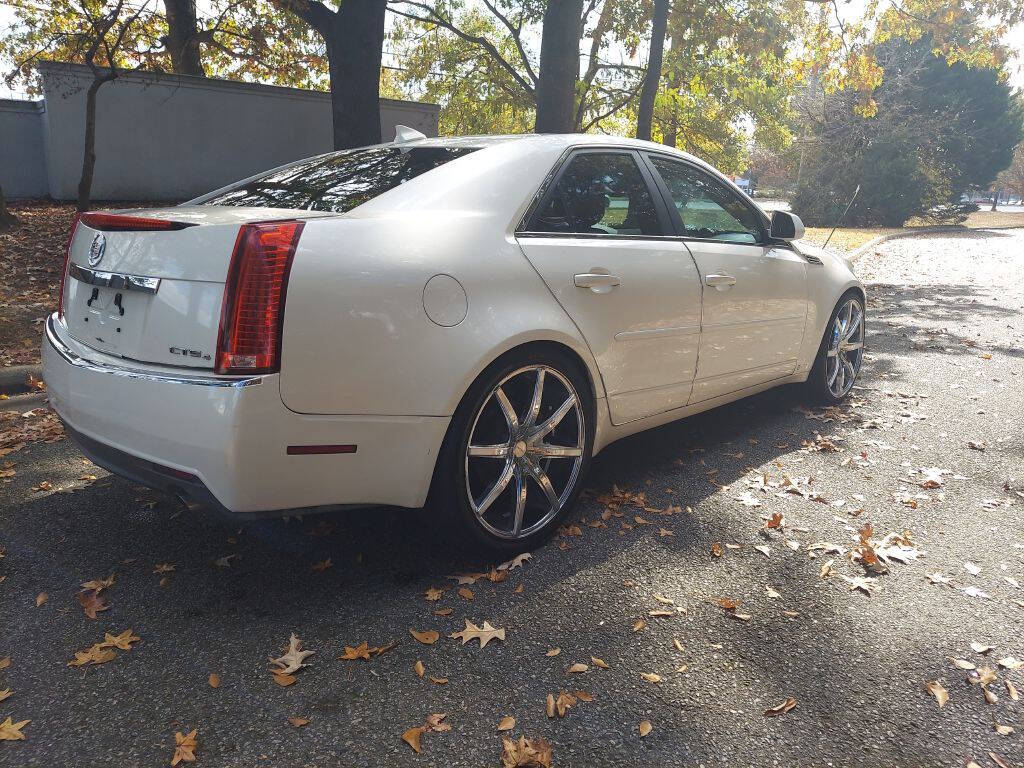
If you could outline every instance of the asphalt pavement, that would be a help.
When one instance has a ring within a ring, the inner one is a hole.
[[[857,264],[869,286],[866,364],[853,398],[839,409],[806,408],[801,387],[783,388],[619,442],[596,458],[583,504],[564,532],[498,581],[480,577],[461,596],[451,575],[488,572],[493,563],[469,562],[446,542],[430,511],[378,509],[240,526],[111,476],[86,463],[72,442],[34,443],[3,458],[16,472],[0,488],[0,659],[11,658],[0,674],[0,719],[26,720],[24,741],[0,741],[0,766],[157,766],[171,763],[176,734],[197,729],[197,766],[501,766],[501,718],[516,718],[509,735],[550,740],[556,766],[967,766],[1024,765],[1024,678],[1024,572],[1024,229],[902,239],[879,246]],[[313,654],[288,687],[276,683],[268,667],[294,632]],[[104,664],[68,666],[74,655],[129,628],[141,639]],[[81,583],[115,575],[100,595],[110,606],[89,619],[76,598]],[[885,574],[851,560],[866,522],[874,550],[892,555]],[[504,629],[506,639],[463,644],[449,636],[467,620]],[[421,755],[400,738],[435,712],[452,728],[423,734]],[[547,694],[584,692],[562,718],[546,716]],[[398,645],[367,660],[337,660],[364,641],[371,647]],[[934,680],[949,693],[944,708],[925,687]],[[430,646],[413,639],[409,628],[441,634]],[[764,713],[791,698],[796,706],[772,718]]]

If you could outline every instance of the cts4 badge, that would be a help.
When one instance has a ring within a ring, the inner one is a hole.
[[[105,237],[102,232],[98,232],[93,239],[89,249],[88,260],[89,265],[93,267],[99,264],[103,257],[105,250]]]

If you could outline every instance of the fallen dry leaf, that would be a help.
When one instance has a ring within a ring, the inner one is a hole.
[[[154,567],[153,573],[158,574],[162,574],[171,572],[176,570],[176,565],[167,563],[157,563]]]
[[[948,692],[940,682],[936,680],[934,681],[929,681],[926,685],[928,692],[934,696],[940,708],[944,707],[948,700]]]
[[[977,642],[971,642],[970,645],[971,649],[977,653],[981,654],[985,654],[993,650],[994,646],[981,643]]]
[[[765,586],[766,594],[769,599],[776,599],[781,598],[781,593],[769,586]]]
[[[421,739],[426,730],[425,726],[418,726],[409,729],[402,734],[401,738],[418,754],[422,752],[421,743]]]
[[[196,762],[195,751],[197,747],[197,728],[186,735],[179,732],[175,732],[175,750],[171,762],[172,767],[177,765],[182,762]]]
[[[48,599],[48,593],[42,592],[37,595],[35,602],[36,607],[39,607],[46,603]]]
[[[414,666],[414,671],[418,677],[423,678],[425,674],[425,666],[421,660],[417,660]]]
[[[500,721],[497,727],[497,731],[507,731],[512,730],[515,726],[516,721],[514,717],[510,716],[504,716]]]
[[[433,630],[419,631],[410,628],[409,632],[418,642],[429,645],[433,644],[439,639],[440,635],[437,631]]]
[[[287,687],[295,683],[297,679],[294,675],[288,675],[279,673],[275,671],[273,674],[273,678],[275,683],[282,687]]]
[[[648,682],[656,684],[661,682],[662,678],[658,674],[654,673],[641,673],[641,677]]]
[[[435,616],[447,616],[453,613],[453,608],[449,607],[445,607],[447,608],[438,609],[433,612]]]
[[[505,628],[497,629],[492,626],[485,620],[482,627],[478,627],[465,618],[465,628],[459,632],[451,633],[449,637],[462,640],[463,645],[473,639],[479,640],[481,649],[488,644],[491,640],[497,639],[503,641],[505,640]]]
[[[527,552],[518,555],[506,562],[501,564],[496,567],[498,571],[512,570],[521,567],[525,561],[531,559],[532,557],[531,553]]]
[[[275,676],[291,676],[300,669],[309,665],[304,661],[316,651],[303,650],[301,641],[295,633],[291,633],[288,644],[283,655],[277,658],[270,657],[271,664],[275,667],[271,670]]]
[[[571,674],[576,674],[586,672],[589,668],[587,664],[581,663],[573,663],[566,671]]]
[[[723,545],[718,541],[712,543],[711,549],[711,553],[713,557],[718,558],[722,557],[725,551]]]
[[[473,600],[475,595],[474,595],[473,591],[465,587],[460,587],[457,592],[459,596],[467,600]]]
[[[67,663],[68,666],[74,666],[97,665],[112,661],[117,655],[102,644],[97,643],[85,651],[75,651],[75,658]]]
[[[443,595],[443,590],[432,586],[426,590],[425,595],[425,599],[428,601],[435,601],[440,600]]]
[[[429,679],[432,682],[439,685],[446,685],[448,682],[448,678],[441,678],[430,676]]]
[[[7,656],[0,659],[0,670],[7,668],[11,665],[11,656]]]
[[[221,681],[220,676],[216,673],[212,673],[209,675],[208,682],[210,687],[215,689],[220,687]]]
[[[1020,697],[1018,690],[1015,686],[1012,681],[1008,680],[1004,680],[1005,686],[1011,699],[1015,701],[1018,701]]]
[[[643,738],[650,734],[653,728],[649,720],[643,720],[639,725],[639,733],[641,738]]]
[[[502,739],[502,752],[501,756],[502,768],[552,768],[552,749],[550,744],[542,738],[534,739],[527,739],[521,736],[517,742],[509,739]]]
[[[364,641],[361,644],[354,648],[350,646],[345,646],[342,655],[338,657],[341,660],[359,660],[357,659],[369,660],[371,651],[368,645],[368,642]]]
[[[101,647],[115,647],[121,650],[131,650],[132,644],[141,641],[141,638],[135,635],[131,629],[127,629],[115,636],[105,632],[104,641],[98,645]]]
[[[22,728],[32,721],[28,720],[24,720],[16,723],[12,721],[12,717],[8,716],[3,722],[0,722],[0,740],[25,740],[26,736],[22,732]]]
[[[287,718],[288,723],[295,728],[299,728],[308,725],[311,721],[307,718],[291,716]]]
[[[636,621],[632,628],[633,632],[638,632],[644,629],[647,625],[645,621],[641,619],[641,620]]]
[[[76,598],[80,604],[86,616],[91,619],[96,620],[98,612],[109,610],[110,605],[103,600],[96,591],[90,590],[86,590],[77,593]]]
[[[326,559],[315,563],[311,567],[311,571],[322,573],[329,569],[333,567],[333,563],[330,557]]]
[[[551,648],[544,654],[548,657],[553,657],[558,656],[561,652],[561,648]]]
[[[1002,667],[1013,670],[1019,669],[1024,666],[1024,661],[1011,656],[1012,657],[1006,657],[999,659],[997,663]]]
[[[780,704],[770,708],[765,711],[764,716],[769,717],[778,716],[787,713],[795,707],[797,703],[796,698],[790,697]]]
[[[1005,736],[1012,734],[1016,730],[1011,726],[998,724],[994,723],[993,727],[995,731],[998,735]]]
[[[601,659],[591,656],[591,661],[594,666],[604,669],[609,669],[609,665]]]

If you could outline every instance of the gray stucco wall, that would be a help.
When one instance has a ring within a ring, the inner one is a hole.
[[[332,123],[329,93],[186,76],[128,72],[101,87],[97,96],[96,170],[91,196],[97,200],[174,200],[187,199],[274,166],[332,149]],[[83,153],[85,92],[92,77],[87,68],[76,65],[43,62],[40,68],[46,104],[45,136],[48,193],[59,200],[76,198]],[[391,140],[396,123],[410,125],[428,135],[437,135],[438,106],[381,99],[382,139]]]
[[[42,101],[31,101],[0,99],[0,183],[7,198],[46,196],[47,192],[47,182],[43,135],[44,106]]]

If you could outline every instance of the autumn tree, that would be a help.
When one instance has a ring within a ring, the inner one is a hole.
[[[912,43],[897,39],[878,45],[875,54],[883,72],[879,85],[870,93],[874,107],[870,116],[856,110],[864,96],[853,88],[822,96],[820,118],[812,129],[813,140],[792,206],[811,225],[833,225],[860,184],[861,190],[846,219],[851,224],[897,226],[916,216],[937,220],[959,220],[970,209],[960,202],[965,192],[988,188],[998,173],[1011,164],[1013,149],[1022,139],[1022,113],[999,69],[949,62],[928,37]]]
[[[317,0],[274,0],[275,5],[300,19],[321,37],[325,46],[328,63],[333,123],[334,147],[340,149],[378,143],[380,139],[379,108],[381,70],[387,0],[339,0],[336,9]]]
[[[647,67],[644,77],[637,113],[637,126],[636,135],[638,139],[650,140],[652,136],[652,127],[655,99],[661,83],[663,55],[669,9],[669,0],[655,0],[652,18],[650,48]]]
[[[1005,189],[1010,193],[1016,194],[1020,198],[1024,199],[1024,140],[1015,148],[1012,160],[1009,166],[998,175],[997,180],[997,188]]]

